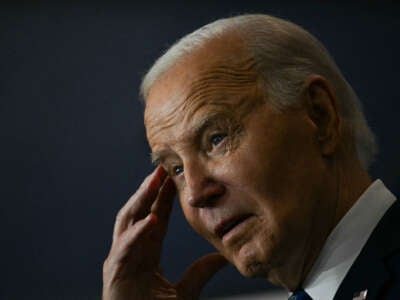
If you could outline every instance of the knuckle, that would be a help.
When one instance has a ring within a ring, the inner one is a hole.
[[[109,256],[104,260],[102,268],[103,272],[103,274],[109,273],[108,272],[110,268],[110,258]]]
[[[118,222],[118,223],[122,221],[125,215],[125,209],[123,208],[121,208],[116,215],[116,222]]]
[[[109,257],[108,257],[104,260],[103,265],[103,270],[107,269],[109,262]]]

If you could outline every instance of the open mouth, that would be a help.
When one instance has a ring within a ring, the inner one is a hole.
[[[242,223],[253,215],[249,214],[245,214],[247,215],[243,215],[229,219],[226,220],[220,223],[217,227],[215,231],[217,236],[222,239],[225,235],[231,231],[237,226]]]

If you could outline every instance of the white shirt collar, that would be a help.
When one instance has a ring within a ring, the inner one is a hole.
[[[374,181],[360,197],[352,207],[340,221],[328,237],[322,249],[320,254],[307,277],[303,286],[304,290],[311,296],[313,300],[332,300],[340,285],[345,276],[364,246],[373,230],[388,208],[392,205],[396,198],[384,185],[380,179]]]

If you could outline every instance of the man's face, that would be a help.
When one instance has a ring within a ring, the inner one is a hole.
[[[213,245],[246,276],[263,276],[279,284],[280,273],[289,269],[300,274],[315,245],[319,245],[318,237],[327,231],[324,220],[327,203],[321,197],[321,187],[326,179],[324,162],[315,135],[315,127],[304,109],[299,108],[278,113],[270,106],[262,84],[253,69],[253,61],[240,53],[236,53],[234,63],[228,59],[199,54],[183,61],[164,75],[153,86],[146,101],[145,120],[148,140],[155,160],[163,165],[175,182],[182,208],[186,218],[193,228]]]

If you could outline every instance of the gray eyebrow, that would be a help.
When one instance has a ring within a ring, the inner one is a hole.
[[[192,136],[195,136],[200,134],[208,127],[215,124],[216,122],[217,121],[225,119],[225,120],[232,119],[232,114],[225,111],[217,111],[209,113],[205,118],[204,118],[198,122],[199,123],[195,125],[192,130]]]
[[[189,133],[184,134],[181,138],[182,141],[187,142],[191,140],[191,139],[195,139],[199,137],[207,128],[214,124],[219,119],[222,117],[228,118],[228,114],[224,112],[214,112],[209,114],[205,117],[201,119],[198,123],[193,126]],[[151,152],[150,155],[152,164],[157,165],[155,166],[162,164],[165,160],[165,158],[171,153],[167,150],[160,150],[162,151]]]
[[[160,151],[162,152],[152,152],[150,153],[151,163],[156,166],[160,165],[165,159],[166,154],[165,151]]]
[[[151,152],[150,155],[151,163],[156,166],[160,165],[161,161],[161,160],[158,154]]]
[[[212,125],[215,121],[221,114],[211,114],[204,118],[199,122],[195,125],[191,131],[191,136],[197,136],[203,132],[206,128]]]

